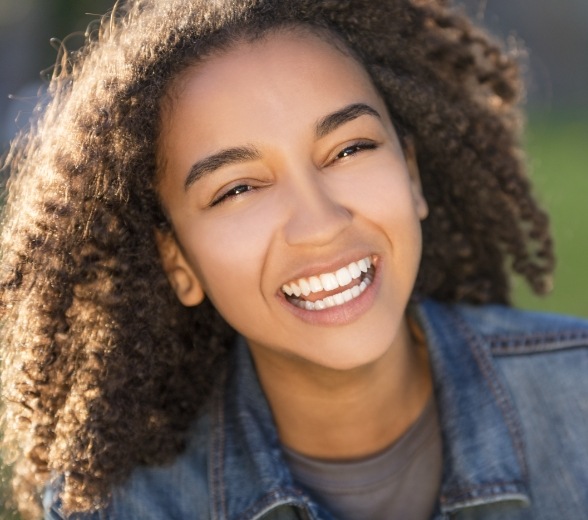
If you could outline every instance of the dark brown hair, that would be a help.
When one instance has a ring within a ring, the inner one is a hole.
[[[444,0],[138,0],[120,4],[76,55],[63,55],[49,87],[49,106],[13,145],[8,162],[12,175],[3,224],[0,307],[3,330],[3,392],[6,453],[13,459],[15,496],[23,514],[39,514],[31,499],[54,474],[64,476],[62,500],[69,511],[89,510],[107,501],[109,489],[139,464],[159,464],[176,456],[183,449],[187,427],[201,409],[222,367],[233,333],[209,303],[184,309],[175,298],[164,275],[157,252],[154,229],[170,231],[155,190],[161,102],[174,78],[196,61],[243,38],[257,38],[280,27],[307,26],[320,33],[336,35],[364,64],[382,95],[397,127],[414,141],[430,215],[423,224],[424,252],[415,293],[447,301],[509,303],[509,272],[519,272],[538,293],[545,289],[554,264],[546,216],[538,209],[525,176],[518,140],[520,117],[516,105],[521,92],[516,65],[499,46]]]

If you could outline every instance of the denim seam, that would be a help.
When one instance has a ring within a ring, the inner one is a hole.
[[[213,499],[212,520],[224,520],[228,519],[226,507],[226,495],[223,478],[223,470],[225,431],[224,402],[226,371],[221,378],[217,393],[214,397],[213,411],[214,415],[214,421],[212,431],[212,443],[210,453],[210,472],[211,492]]]
[[[522,428],[517,419],[516,411],[510,404],[510,398],[503,388],[499,381],[498,374],[490,361],[491,357],[483,355],[484,348],[480,343],[478,337],[456,311],[452,311],[453,318],[458,328],[471,346],[471,350],[481,369],[487,383],[502,413],[511,436],[519,464],[522,468],[524,480],[528,480],[528,470],[526,461],[525,450],[522,432]]]
[[[588,332],[585,330],[570,330],[553,333],[546,333],[507,335],[493,335],[484,337],[490,345],[491,350],[494,355],[518,355],[548,352],[553,351],[576,348],[588,347]]]
[[[445,505],[448,499],[455,500],[466,500],[474,498],[478,499],[484,497],[488,498],[492,496],[497,496],[502,494],[506,491],[510,493],[515,493],[514,489],[510,490],[506,489],[515,486],[525,487],[525,481],[498,481],[472,487],[463,488],[458,492],[446,494],[441,498],[441,503]],[[490,494],[485,490],[491,490]]]
[[[308,519],[309,518],[308,507],[302,493],[298,493],[295,490],[291,491],[290,497],[287,491],[279,487],[269,491],[252,505],[238,516],[235,520],[254,520],[261,519],[263,515],[280,506],[284,506],[288,505],[302,509]],[[301,496],[295,496],[298,494]]]

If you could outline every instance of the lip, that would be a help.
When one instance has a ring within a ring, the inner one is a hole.
[[[307,323],[320,326],[339,326],[349,324],[361,317],[372,305],[379,290],[382,276],[382,263],[380,258],[375,254],[363,256],[372,256],[375,271],[373,281],[359,296],[341,305],[320,310],[314,310],[310,311],[296,306],[288,301],[281,289],[277,295],[279,301],[288,311],[298,318]],[[317,271],[312,271],[308,276],[313,276]],[[337,263],[336,266],[347,265]],[[349,260],[352,262],[357,260]],[[330,266],[335,265],[331,263]]]

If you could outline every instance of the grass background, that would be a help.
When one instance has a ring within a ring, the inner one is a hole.
[[[540,200],[551,216],[557,256],[557,263],[552,294],[539,298],[531,294],[527,287],[520,280],[515,279],[514,301],[517,306],[533,309],[570,314],[588,317],[588,276],[586,269],[588,254],[588,113],[562,112],[548,115],[537,113],[530,116],[526,141],[529,156],[530,174]]]

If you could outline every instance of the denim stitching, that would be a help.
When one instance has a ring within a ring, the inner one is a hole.
[[[213,497],[213,505],[212,516],[213,520],[223,520],[227,519],[226,503],[226,495],[223,478],[224,442],[225,438],[224,425],[224,402],[226,371],[220,379],[220,383],[216,395],[213,399],[213,405],[214,421],[212,430],[212,443],[210,457],[211,490]],[[220,508],[220,516],[217,515]],[[215,492],[218,488],[218,493]]]
[[[486,356],[482,355],[483,348],[479,343],[477,336],[455,310],[451,310],[451,314],[458,328],[471,346],[471,351],[475,357],[494,396],[498,405],[501,410],[512,438],[519,463],[521,465],[525,479],[528,479],[528,470],[526,460],[522,433],[522,429],[518,421],[515,410],[509,405],[510,399],[501,386],[498,381],[498,375]]]
[[[541,333],[509,335],[493,335],[484,337],[490,344],[492,353],[496,355],[513,355],[539,353],[567,349],[584,347],[588,346],[588,332],[585,330],[575,330],[563,331],[555,333]]]
[[[440,498],[440,503],[445,504],[449,499],[454,500],[465,500],[473,498],[481,498],[484,496],[496,496],[505,492],[514,493],[520,493],[519,489],[515,489],[515,486],[525,486],[525,481],[511,481],[507,482],[497,481],[499,482],[490,483],[462,489],[458,492],[446,494]]]
[[[284,490],[277,488],[268,492],[255,503],[237,517],[237,520],[254,520],[262,517],[258,515],[264,515],[279,506],[283,506],[288,505],[300,508],[306,515],[309,519],[306,501],[304,500],[304,496],[300,491],[294,490]]]

